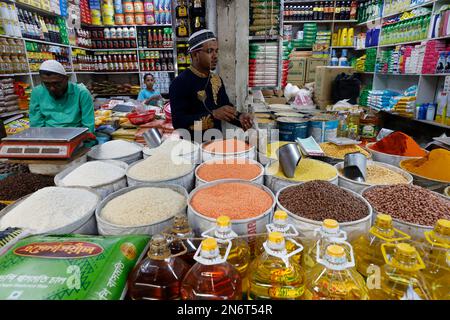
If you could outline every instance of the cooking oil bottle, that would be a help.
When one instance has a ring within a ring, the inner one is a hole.
[[[242,292],[246,292],[248,284],[246,274],[250,261],[250,249],[246,241],[240,238],[236,238],[239,236],[231,229],[231,219],[227,216],[219,216],[216,221],[216,226],[202,233],[202,237],[208,237],[211,233],[218,243],[220,254],[224,257],[228,246],[228,241],[231,241],[231,248],[226,261],[235,267],[241,276],[242,282]]]
[[[231,241],[227,240],[228,246],[225,255],[221,256],[216,238],[207,238],[201,242],[201,244],[193,257],[197,262],[188,272],[182,282],[181,291],[181,298],[184,300],[238,300],[242,299],[242,281],[239,273],[234,266],[227,262],[227,258],[231,248]]]
[[[191,266],[195,264],[193,257],[199,245],[199,241],[188,239],[189,238],[194,238],[194,233],[189,225],[187,216],[180,214],[175,216],[172,227],[165,231],[166,236],[171,240],[170,247],[172,254],[177,254],[181,252],[186,248],[187,252],[180,257],[185,261]]]
[[[163,235],[155,235],[150,242],[150,247],[146,258],[141,261],[133,270],[128,279],[128,294],[131,299],[136,300],[165,300],[180,299],[180,291],[181,281],[190,268],[186,262],[180,258],[171,254],[167,240]]]
[[[292,224],[288,224],[288,216],[286,212],[281,210],[277,210],[274,214],[273,221],[271,224],[266,225],[267,233],[274,232],[278,232],[282,233],[285,239],[294,239],[297,243],[301,243],[298,231],[296,229]],[[259,237],[257,241],[256,252],[255,256],[258,256],[264,252],[263,244],[267,239],[266,235],[263,237]],[[286,245],[287,252],[290,253],[297,249],[297,245],[287,240]],[[300,263],[301,259],[301,252],[300,252],[292,257],[296,263]]]
[[[422,272],[430,285],[433,299],[442,300],[450,300],[450,220],[441,219],[437,221],[433,230],[424,233],[426,242],[422,246],[423,249],[420,251],[423,256],[426,267]]]
[[[381,244],[386,242],[389,243],[393,243],[405,241],[410,239],[410,236],[400,230],[393,228],[392,219],[390,215],[382,214],[378,214],[374,224],[370,229],[368,235],[363,235],[357,239],[352,243],[355,254],[356,267],[359,272],[366,277],[370,274],[370,269],[376,266],[380,267],[384,265],[384,260],[381,251]]]
[[[368,300],[368,291],[364,279],[354,268],[355,264],[352,247],[348,242],[341,242],[341,243],[328,245],[326,249],[323,257],[317,256],[316,259],[318,263],[311,271],[308,275],[305,291],[304,299],[309,300]],[[317,253],[323,251],[318,248]]]
[[[303,270],[299,264],[295,263],[292,257],[304,249],[301,245],[297,243],[297,249],[288,254],[285,241],[282,233],[278,232],[271,232],[263,246],[265,251],[252,262],[248,270],[249,287],[247,296],[249,300],[264,299],[282,299],[297,300],[301,299],[304,293],[305,275]],[[293,239],[287,240],[293,242]]]
[[[347,233],[339,228],[339,224],[336,220],[332,219],[325,219],[322,223],[321,227],[316,229],[314,233],[315,237],[315,240],[306,244],[307,249],[303,252],[302,256],[301,263],[306,272],[308,272],[317,264],[316,257],[317,244],[320,240],[322,250],[328,246],[328,244],[338,243],[347,240]],[[324,252],[322,252],[321,255],[322,256]]]
[[[381,269],[379,275],[379,282],[368,283],[369,294],[370,300],[430,300],[431,296],[429,287],[421,271],[425,268],[424,262],[418,253],[415,247],[407,243],[402,242],[397,244],[391,243],[383,243],[381,246],[382,253],[386,264]]]

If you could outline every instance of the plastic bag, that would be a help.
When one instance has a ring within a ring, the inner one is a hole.
[[[311,92],[309,90],[303,89],[299,89],[299,90],[296,95],[293,104],[294,108],[298,109],[305,108],[314,108],[314,104],[311,96]]]

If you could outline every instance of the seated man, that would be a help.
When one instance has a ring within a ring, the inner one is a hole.
[[[180,74],[172,83],[169,90],[170,104],[171,108],[173,125],[175,129],[183,128],[189,130],[192,138],[194,129],[194,122],[201,121],[201,130],[203,131],[214,128],[221,130],[221,121],[226,121],[237,126],[241,127],[246,130],[252,127],[252,120],[250,115],[245,113],[239,113],[229,100],[223,81],[219,76],[210,71],[215,70],[218,60],[218,45],[214,33],[209,30],[201,30],[191,35],[189,39],[189,48],[192,59],[192,63],[191,67]]]
[[[41,64],[39,71],[40,77],[42,84],[33,88],[31,95],[29,111],[30,127],[84,127],[89,129],[89,132],[94,133],[95,127],[94,110],[93,99],[88,89],[82,84],[78,84],[70,82],[63,66],[58,62],[54,60],[47,60]]]

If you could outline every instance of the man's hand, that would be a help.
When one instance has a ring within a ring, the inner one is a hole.
[[[236,109],[233,107],[228,105],[219,108],[212,111],[213,117],[218,120],[220,120],[227,121],[227,122],[231,121],[236,118],[235,117]]]
[[[242,113],[239,118],[239,120],[243,129],[246,131],[252,127],[253,125],[253,120],[250,114],[246,113]]]

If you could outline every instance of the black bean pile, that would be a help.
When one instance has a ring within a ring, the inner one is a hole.
[[[42,188],[50,186],[54,186],[54,177],[29,173],[20,173],[18,174],[9,176],[2,180],[0,180],[0,200],[16,200],[24,196],[32,193]]]
[[[363,195],[378,213],[384,213],[402,221],[427,226],[433,226],[438,219],[450,219],[450,200],[442,198],[434,194],[430,191],[419,186],[398,184],[400,185],[380,186],[375,187],[363,193]]]
[[[349,192],[337,186],[325,181],[314,180],[303,184],[290,187],[287,188],[280,193],[279,198],[281,205],[289,211],[301,217],[317,221],[321,221],[325,219],[334,219],[341,223],[355,221],[366,217],[369,213],[369,209],[366,203]]]

